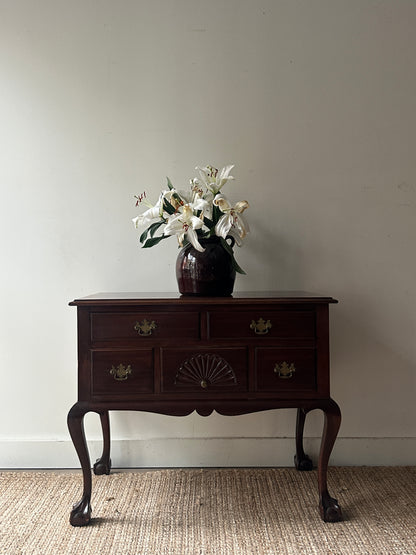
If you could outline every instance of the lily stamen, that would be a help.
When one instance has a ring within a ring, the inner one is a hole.
[[[146,193],[144,190],[144,192],[138,195],[135,195],[136,200],[137,199],[136,203],[136,207],[143,202],[146,197]]]

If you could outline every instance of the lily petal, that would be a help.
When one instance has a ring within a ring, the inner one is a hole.
[[[181,233],[183,229],[183,223],[180,219],[182,215],[175,215],[177,216],[173,216],[169,217],[166,225],[164,229],[164,235],[173,235]]]
[[[132,220],[136,228],[142,225],[146,225],[152,222],[152,220],[159,219],[161,218],[159,202],[156,205],[150,208],[143,213]]]
[[[196,231],[205,225],[201,219],[193,215],[192,207],[187,204],[182,207],[182,212],[176,215],[173,215],[169,217],[164,230],[164,235],[177,235],[179,243],[182,246],[185,236],[197,250],[203,252],[205,249],[200,245]]]
[[[248,201],[244,200],[242,201],[240,201],[235,204],[234,209],[237,212],[241,214],[242,213],[248,208],[249,208],[249,204]]]
[[[203,252],[206,250],[202,247],[198,240],[198,237],[196,232],[191,228],[189,228],[186,234],[187,238],[196,250]]]
[[[225,239],[229,233],[231,226],[232,223],[230,218],[228,214],[224,214],[219,220],[216,225],[215,228],[215,232],[217,236],[222,237]]]
[[[223,167],[219,173],[217,177],[217,186],[219,191],[228,180],[232,180],[235,178],[229,174],[235,166],[236,165],[228,165],[224,167]]]
[[[219,207],[222,212],[225,212],[231,210],[232,208],[231,204],[229,202],[223,194],[218,194],[214,197],[213,204]]]
[[[198,229],[202,228],[204,224],[202,220],[199,218],[195,216],[192,216],[191,221],[190,220],[192,229]]]

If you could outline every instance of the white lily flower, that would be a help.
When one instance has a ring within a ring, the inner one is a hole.
[[[178,213],[177,215],[173,215],[169,217],[164,231],[164,235],[177,235],[179,243],[182,247],[185,236],[197,251],[203,252],[205,249],[199,244],[198,237],[196,230],[202,228],[203,222],[199,217],[194,216],[192,206],[186,203],[182,208],[182,212]]]
[[[215,227],[216,236],[217,235],[226,239],[227,236],[232,236],[235,240],[238,246],[241,246],[243,239],[249,231],[249,227],[242,216],[242,213],[249,207],[249,203],[246,201],[239,201],[233,207],[223,194],[217,194],[214,199],[213,204],[217,206],[224,214],[217,223]]]
[[[161,218],[159,202],[155,205],[147,210],[142,214],[132,219],[135,226],[137,228],[143,225],[149,225],[153,220]]]
[[[248,224],[244,221],[243,213],[249,206],[248,201],[240,201],[233,205],[228,200],[221,192],[222,187],[230,180],[235,178],[230,174],[235,165],[226,165],[220,170],[208,165],[204,167],[196,167],[200,175],[190,180],[190,188],[186,191],[175,188],[167,177],[168,190],[162,190],[157,203],[153,206],[147,199],[145,191],[139,195],[134,195],[137,200],[136,207],[142,204],[148,208],[140,215],[132,220],[136,228],[143,225],[147,227],[140,237],[140,242],[144,248],[153,247],[169,236],[175,235],[181,247],[186,240],[197,250],[201,252],[206,251],[201,244],[201,238],[211,237],[215,235],[224,239],[231,238],[235,240],[226,249],[232,256],[234,268],[237,272],[244,273],[235,261],[232,249],[235,243],[240,247],[244,238],[249,231]]]
[[[145,225],[149,225],[155,220],[159,220],[164,219],[167,215],[164,214],[163,204],[164,198],[168,198],[169,202],[171,195],[171,191],[167,190],[162,191],[156,204],[153,207],[147,200],[143,199],[141,200],[145,205],[149,207],[147,210],[140,215],[132,219],[133,222],[136,228]]]
[[[229,180],[233,180],[235,178],[229,174],[234,167],[234,165],[228,165],[219,170],[211,166],[207,166],[203,168],[196,167],[205,186],[215,195],[219,192],[225,183]]]
[[[178,191],[178,193],[187,203],[192,208],[193,212],[201,212],[199,217],[203,220],[204,216],[211,220],[212,216],[212,204],[214,196],[211,192],[204,193],[203,189],[200,186],[199,182],[196,178],[191,180],[190,179],[191,191]]]
[[[209,211],[210,206],[209,205],[209,201],[202,197],[202,194],[204,192],[198,189],[193,189],[190,191],[177,191],[177,194],[183,199],[184,203],[190,206],[194,212],[200,211],[204,212]]]

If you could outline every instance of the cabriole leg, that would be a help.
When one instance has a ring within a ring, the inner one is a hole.
[[[97,475],[110,474],[111,469],[110,448],[110,430],[109,415],[108,411],[104,411],[100,413],[100,417],[103,437],[103,449],[101,457],[96,461],[93,467],[94,473]]]
[[[88,409],[80,403],[76,403],[69,412],[67,422],[72,441],[78,455],[82,470],[83,476],[83,494],[81,499],[73,508],[70,515],[70,523],[74,526],[84,526],[90,523],[91,515],[91,506],[90,502],[91,498],[92,481],[90,463],[90,459],[86,442],[84,427],[84,417]]]
[[[304,427],[306,415],[310,409],[298,408],[297,412],[296,429],[296,453],[294,457],[294,461],[296,469],[300,471],[309,471],[313,469],[313,465],[312,461],[309,456],[305,454],[303,447],[303,439]]]
[[[329,403],[326,407],[322,409],[324,413],[324,427],[318,465],[318,482],[320,498],[320,512],[322,519],[326,522],[336,522],[342,520],[342,512],[337,500],[331,497],[328,491],[327,484],[327,476],[328,462],[337,436],[341,421],[341,413],[338,405],[331,398]]]

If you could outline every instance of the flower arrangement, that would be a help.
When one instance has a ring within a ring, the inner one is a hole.
[[[234,179],[230,174],[235,165],[228,165],[219,170],[211,166],[196,167],[199,173],[199,178],[190,179],[190,187],[188,191],[177,190],[167,177],[167,189],[162,191],[156,204],[152,205],[148,200],[145,192],[136,196],[136,206],[144,205],[148,208],[140,215],[132,219],[135,227],[148,226],[139,238],[143,248],[148,248],[171,236],[176,235],[180,248],[190,243],[197,250],[201,252],[205,250],[201,243],[201,239],[218,236],[223,247],[231,256],[234,269],[241,274],[245,273],[235,261],[232,245],[236,244],[240,246],[249,229],[248,224],[244,221],[243,212],[250,206],[246,200],[240,201],[232,205],[221,190],[227,182]],[[155,235],[159,230],[164,232],[159,235]],[[231,237],[231,244],[226,241]]]

